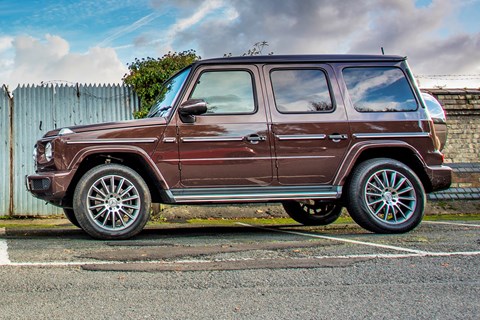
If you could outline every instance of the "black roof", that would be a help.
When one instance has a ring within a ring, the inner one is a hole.
[[[317,55],[267,55],[228,57],[208,59],[198,61],[194,64],[219,64],[264,63],[306,63],[310,62],[314,63],[323,62],[335,62],[362,61],[366,62],[371,61],[401,61],[406,60],[406,57],[394,55],[370,55],[348,54],[321,54]]]

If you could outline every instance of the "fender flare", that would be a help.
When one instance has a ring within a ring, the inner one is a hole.
[[[168,190],[170,188],[162,174],[149,155],[142,148],[134,146],[105,145],[104,145],[100,146],[92,146],[86,147],[80,150],[72,159],[68,166],[68,170],[76,171],[85,158],[92,155],[106,153],[127,153],[134,154],[139,156],[147,163],[149,168],[154,175],[156,179],[164,190]]]
[[[425,168],[425,163],[422,157],[414,147],[407,143],[403,141],[395,140],[377,140],[375,141],[368,141],[360,142],[351,147],[349,151],[346,155],[333,181],[333,185],[339,185],[343,186],[351,172],[358,159],[366,150],[383,148],[381,149],[390,148],[402,148],[410,150],[417,158],[422,164]],[[388,158],[388,155],[384,156]]]

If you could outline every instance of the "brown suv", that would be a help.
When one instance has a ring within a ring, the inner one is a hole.
[[[425,193],[448,188],[451,181],[451,169],[442,165],[443,157],[433,124],[404,57],[363,55],[313,55],[309,56],[265,56],[224,58],[199,61],[180,71],[164,84],[164,93],[146,119],[65,128],[48,132],[35,146],[36,173],[27,177],[27,188],[35,196],[63,208],[69,220],[95,238],[108,239],[124,239],[139,233],[148,220],[151,202],[178,204],[243,203],[250,202],[282,202],[287,214],[304,225],[326,225],[336,220],[345,205],[354,220],[365,229],[381,233],[398,233],[413,230],[421,221],[424,213]]]

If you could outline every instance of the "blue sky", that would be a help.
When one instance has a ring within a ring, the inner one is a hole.
[[[480,87],[480,0],[345,0],[341,1],[315,0],[156,0],[39,1],[29,0],[6,1],[0,2],[0,82],[7,84],[13,89],[19,83],[34,83],[62,81],[72,82],[105,83],[120,82],[128,64],[136,58],[161,56],[170,50],[179,51],[194,49],[204,58],[221,56],[225,53],[240,55],[252,47],[255,42],[267,41],[269,45],[264,51],[277,54],[314,53],[379,53],[382,46],[388,54],[406,55],[422,87],[442,86],[455,87]]]

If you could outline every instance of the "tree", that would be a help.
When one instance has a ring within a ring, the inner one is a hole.
[[[149,57],[140,59],[136,58],[134,62],[128,65],[129,73],[125,74],[122,80],[125,84],[133,87],[140,99],[141,103],[141,109],[133,115],[136,118],[144,118],[159,97],[161,93],[162,84],[174,74],[183,68],[202,58],[197,55],[195,49],[181,52],[169,52],[162,57],[157,59]]]
[[[262,55],[263,53],[263,49],[268,46],[269,46],[267,41],[262,41],[254,44],[253,47],[246,52],[241,55],[244,56],[249,56]],[[224,54],[224,57],[232,57],[232,53],[227,53],[229,54]],[[275,53],[271,52],[267,54],[269,55],[273,55]]]

